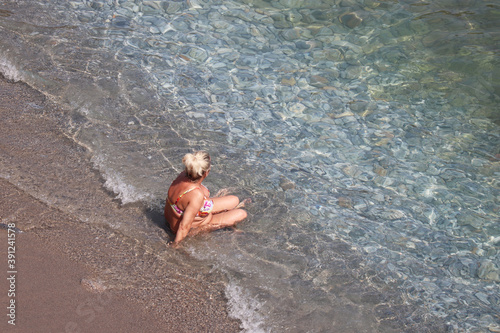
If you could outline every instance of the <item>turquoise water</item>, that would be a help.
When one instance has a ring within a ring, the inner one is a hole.
[[[161,212],[166,189],[181,167],[181,156],[194,149],[209,150],[215,163],[207,184],[213,192],[225,187],[241,197],[251,197],[250,218],[239,227],[244,233],[219,232],[188,240],[187,247],[194,260],[203,260],[228,276],[227,294],[230,314],[242,320],[244,331],[341,332],[440,331],[487,331],[499,328],[500,236],[499,222],[499,86],[500,5],[490,1],[316,1],[308,0],[254,1],[192,1],[50,1],[42,4],[29,1],[4,2],[0,7],[0,69],[9,78],[25,81],[68,109],[67,134],[91,153],[93,162],[106,181],[105,185],[124,204],[142,202]],[[113,226],[133,234],[138,225]]]

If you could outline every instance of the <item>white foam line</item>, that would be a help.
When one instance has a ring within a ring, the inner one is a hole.
[[[0,56],[0,71],[3,75],[6,78],[15,82],[21,81],[22,80],[22,76],[20,71],[9,61],[2,56],[1,58]]]
[[[229,312],[229,316],[236,319],[240,319],[241,323],[242,332],[247,333],[267,333],[271,331],[264,328],[265,322],[265,318],[259,311],[263,304],[254,298],[247,292],[233,282],[230,282],[226,288],[225,294],[228,299]]]
[[[91,159],[96,168],[100,170],[101,174],[105,180],[104,187],[116,194],[115,198],[120,200],[123,205],[130,203],[139,202],[144,202],[149,201],[154,197],[148,193],[141,193],[137,188],[130,184],[128,184],[123,180],[121,175],[117,172],[113,171],[106,167],[101,157],[95,156]]]

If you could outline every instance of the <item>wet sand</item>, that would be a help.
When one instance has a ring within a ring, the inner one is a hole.
[[[197,332],[238,332],[240,322],[228,317],[226,299],[224,295],[224,276],[202,265],[184,264],[182,250],[171,254],[169,258],[175,261],[174,269],[165,270],[166,264],[158,265],[152,258],[150,262],[134,253],[132,244],[116,236],[118,232],[109,227],[116,220],[134,219],[146,225],[167,242],[170,236],[164,229],[162,215],[137,206],[122,207],[102,187],[102,180],[89,161],[89,153],[60,132],[63,114],[41,94],[22,83],[12,83],[1,77],[0,82],[0,195],[0,222],[4,225],[12,223],[22,232],[15,235],[15,297],[8,297],[9,286],[7,260],[7,229],[0,229],[0,253],[4,278],[0,279],[0,302],[4,313],[1,317],[0,332]],[[100,279],[112,267],[114,276],[135,277],[129,284],[111,284]],[[8,305],[11,299],[16,299],[15,326],[8,324]]]

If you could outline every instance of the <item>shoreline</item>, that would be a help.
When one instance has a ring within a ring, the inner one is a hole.
[[[16,233],[16,326],[8,324],[6,315],[0,324],[1,331],[76,332],[87,332],[103,329],[124,332],[150,332],[166,329],[177,332],[207,331],[214,332],[240,332],[240,322],[228,316],[225,292],[225,277],[208,267],[186,263],[187,254],[167,248],[168,235],[164,229],[161,214],[149,211],[137,205],[120,206],[109,192],[103,188],[99,174],[92,168],[87,152],[64,135],[59,126],[63,113],[43,95],[22,82],[13,83],[0,76],[0,115],[2,119],[0,127],[0,223],[6,225],[12,223],[23,233]],[[145,232],[152,231],[156,241],[151,246],[155,256],[149,255],[147,247],[144,255],[139,255],[131,238],[112,227],[115,221],[128,221],[141,221]],[[7,259],[7,228],[0,230],[0,254]],[[8,280],[3,278],[1,303],[8,304]],[[8,271],[5,262],[4,275]]]

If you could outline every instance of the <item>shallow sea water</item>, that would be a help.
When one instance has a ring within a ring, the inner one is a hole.
[[[242,320],[242,329],[249,332],[381,332],[500,331],[500,221],[499,217],[500,133],[499,5],[494,2],[468,0],[412,1],[296,0],[262,1],[51,1],[44,3],[20,0],[0,4],[0,71],[11,79],[25,81],[68,109],[67,134],[91,152],[94,165],[106,181],[105,185],[124,205],[140,201],[161,212],[167,187],[181,169],[180,159],[187,152],[200,148],[212,153],[214,164],[207,184],[213,192],[226,187],[241,198],[250,197],[249,219],[239,226],[240,233],[222,231],[190,239],[185,244],[191,256],[227,274],[228,312]],[[141,226],[115,223],[111,226],[138,238],[137,244],[149,244]]]

